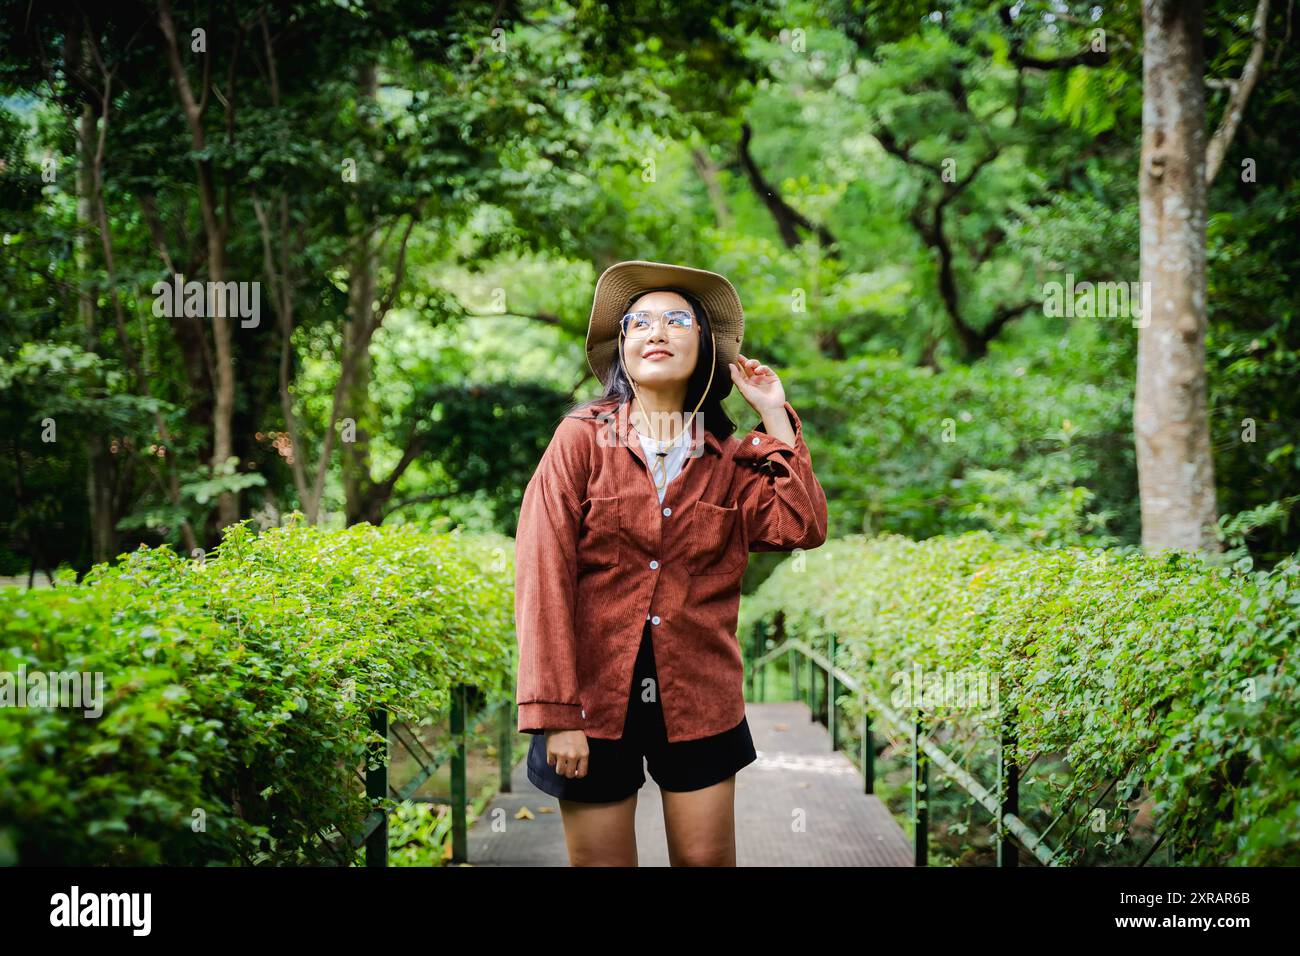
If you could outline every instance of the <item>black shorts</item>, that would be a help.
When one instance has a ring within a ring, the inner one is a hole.
[[[670,744],[667,738],[653,656],[650,627],[647,622],[634,670],[623,737],[617,740],[588,738],[588,775],[569,780],[546,761],[546,733],[534,733],[527,757],[527,778],[542,791],[561,799],[592,803],[621,801],[637,791],[645,784],[645,765],[661,791],[693,791],[719,783],[758,758],[745,716],[735,728],[712,736]],[[642,700],[643,679],[655,678],[655,692],[651,701]]]

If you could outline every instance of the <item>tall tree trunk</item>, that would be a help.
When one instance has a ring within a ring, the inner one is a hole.
[[[234,456],[233,419],[235,397],[232,318],[215,316],[211,318],[215,346],[216,372],[213,423],[213,445],[211,465],[215,473],[230,458]],[[226,280],[224,233],[218,228],[208,232],[208,247],[209,279],[220,284]],[[218,529],[223,528],[239,521],[240,503],[237,493],[227,491],[220,494],[218,501]]]
[[[1139,334],[1134,419],[1144,549],[1153,551],[1168,547],[1217,551],[1215,481],[1208,422],[1205,359],[1206,305],[1206,144],[1203,63],[1203,0],[1143,0],[1143,132],[1140,175],[1141,278],[1148,293]]]
[[[374,295],[373,257],[363,253],[354,267],[349,291],[352,318],[344,328],[343,349],[355,356],[354,371],[347,387],[344,403],[344,417],[355,421],[354,439],[341,441],[342,481],[345,498],[346,525],[350,526],[367,520],[368,504],[372,483],[369,437],[369,425],[373,420],[373,411],[369,397],[371,362],[367,344],[357,342],[371,309]],[[365,252],[370,252],[366,243]]]
[[[184,116],[190,129],[198,189],[198,199],[208,251],[208,280],[215,283],[226,282],[226,223],[218,212],[218,201],[212,160],[201,158],[207,151],[204,115],[211,87],[208,72],[210,61],[205,58],[201,95],[197,98],[181,58],[169,0],[159,0],[159,26],[165,40],[168,62]],[[232,317],[211,316],[215,350],[215,369],[212,453],[210,463],[215,474],[234,454],[233,421],[235,394]],[[239,521],[240,503],[237,492],[226,491],[218,497],[217,528],[222,528]],[[227,96],[233,97],[233,85],[228,84]],[[227,218],[231,210],[227,208],[221,211]]]
[[[78,275],[78,311],[85,350],[97,353],[97,336],[94,297],[87,278],[90,268],[89,235],[93,227],[94,209],[93,191],[95,187],[93,144],[96,139],[96,118],[92,105],[86,102],[79,117],[80,133],[78,137],[76,185],[77,200],[76,211],[78,228],[75,243],[75,257]],[[107,562],[115,555],[117,546],[113,505],[112,464],[106,437],[93,429],[87,437],[87,497],[91,538],[91,559],[93,563]]]
[[[341,442],[342,483],[345,496],[345,519],[348,526],[369,520],[368,500],[372,482],[368,427],[374,418],[369,398],[371,374],[368,335],[364,342],[360,341],[370,321],[376,293],[375,258],[371,241],[364,239],[352,267],[349,284],[349,302],[350,320],[345,326],[342,346],[345,354],[354,354],[354,371],[345,391],[344,416],[356,422],[354,440]],[[362,68],[359,80],[359,94],[368,103],[373,103],[377,95],[377,72],[373,63]]]

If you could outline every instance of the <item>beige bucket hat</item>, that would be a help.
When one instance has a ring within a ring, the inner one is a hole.
[[[696,297],[704,307],[715,344],[718,360],[725,365],[737,359],[743,336],[743,312],[738,294],[730,282],[717,273],[680,265],[638,260],[618,262],[606,269],[597,280],[586,340],[587,360],[592,371],[603,384],[616,359],[622,318],[631,302],[642,293],[655,289],[683,291]]]

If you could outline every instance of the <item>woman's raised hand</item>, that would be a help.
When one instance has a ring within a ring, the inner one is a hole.
[[[738,354],[738,359],[728,365],[733,382],[740,393],[761,416],[764,412],[782,408],[786,400],[783,386],[775,372],[768,366],[761,364],[755,359],[747,358],[742,354]]]

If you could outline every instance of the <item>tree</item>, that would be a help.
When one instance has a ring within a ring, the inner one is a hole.
[[[1144,549],[1155,550],[1168,547],[1217,551],[1217,501],[1208,412],[1205,340],[1207,327],[1206,218],[1208,188],[1232,140],[1262,62],[1268,1],[1260,1],[1254,19],[1252,49],[1207,158],[1204,58],[1204,1],[1144,0],[1143,10],[1143,126],[1139,186],[1141,230],[1140,255],[1142,288],[1149,290],[1139,333],[1134,415]]]

